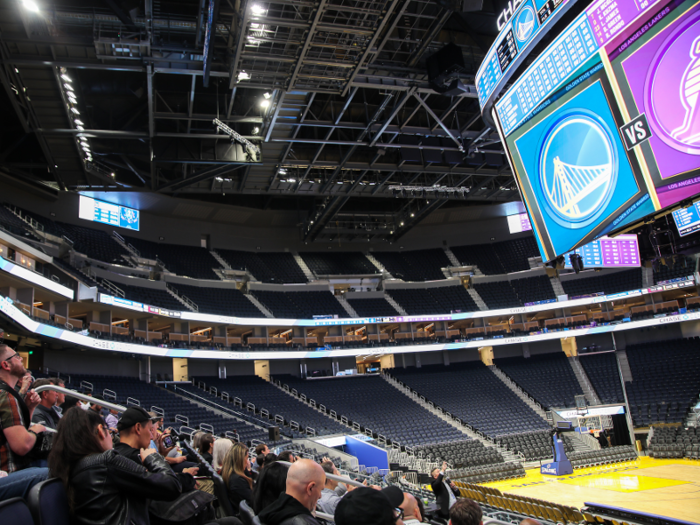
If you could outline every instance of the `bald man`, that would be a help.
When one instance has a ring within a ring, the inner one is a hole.
[[[404,493],[404,498],[400,507],[403,511],[404,517],[403,519],[404,525],[417,525],[422,522],[422,518],[416,498],[411,493]]]
[[[530,518],[526,518],[520,522],[520,525],[541,525],[543,524],[539,521],[535,519]]]
[[[325,484],[326,476],[322,467],[313,461],[306,459],[299,459],[289,468],[286,483],[286,492],[280,495],[278,499],[268,507],[262,510],[258,516],[263,525],[320,525],[312,514],[320,497]]]

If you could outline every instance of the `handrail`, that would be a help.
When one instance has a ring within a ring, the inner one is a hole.
[[[347,485],[352,485],[358,487],[362,487],[367,486],[362,483],[348,477],[332,474],[326,473],[326,478],[345,483]],[[277,461],[277,463],[290,467],[293,464],[285,461]],[[318,511],[316,514],[319,515]]]
[[[69,389],[50,384],[37,387],[34,391],[38,394],[44,391],[53,391],[74,397],[80,400],[94,403],[98,402],[99,406],[120,412],[124,412],[127,408],[121,405],[108,402],[104,400],[98,400],[88,395]]]
[[[210,400],[188,391],[182,388],[178,388],[177,385],[173,385],[173,389],[181,395],[190,396],[213,408],[220,410],[240,419],[244,422],[249,422],[255,425],[260,426],[265,429],[269,428],[269,424],[257,418],[234,410],[228,407],[223,406]],[[251,419],[256,422],[250,421]]]

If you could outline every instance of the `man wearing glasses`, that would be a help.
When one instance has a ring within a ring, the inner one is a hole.
[[[32,416],[35,408],[41,401],[39,395],[32,390],[28,391],[24,401],[15,390],[16,384],[26,373],[21,356],[11,348],[0,343],[0,470],[10,473],[26,468],[29,464],[29,459],[25,457],[33,448],[38,438],[37,434],[46,431],[45,427],[40,424],[30,425]]]

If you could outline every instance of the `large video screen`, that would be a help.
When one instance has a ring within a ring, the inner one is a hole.
[[[86,220],[138,231],[140,227],[140,215],[139,210],[120,205],[97,200],[80,194],[79,201],[79,218]]]
[[[578,248],[570,253],[576,253],[581,256],[583,265],[585,269],[592,268],[604,268],[637,267],[641,267],[641,258],[638,243],[637,235],[620,235],[613,238],[603,237]],[[571,269],[572,267],[569,256],[570,252],[565,255],[565,267]]]
[[[684,201],[700,192],[700,4],[697,0],[679,1],[598,0],[586,8],[536,59],[495,105],[494,112],[524,201],[532,219],[535,236],[544,260],[550,260],[633,223],[652,213]]]
[[[510,234],[520,233],[533,230],[527,213],[523,213],[507,216],[507,220]]]
[[[682,208],[673,212],[673,217],[677,227],[680,237],[685,236],[700,230],[700,202],[696,202],[691,206],[687,208]]]

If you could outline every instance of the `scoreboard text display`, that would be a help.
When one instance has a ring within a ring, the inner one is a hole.
[[[90,221],[138,231],[140,227],[140,214],[139,210],[116,204],[104,202],[82,195],[79,198],[79,218]]]

